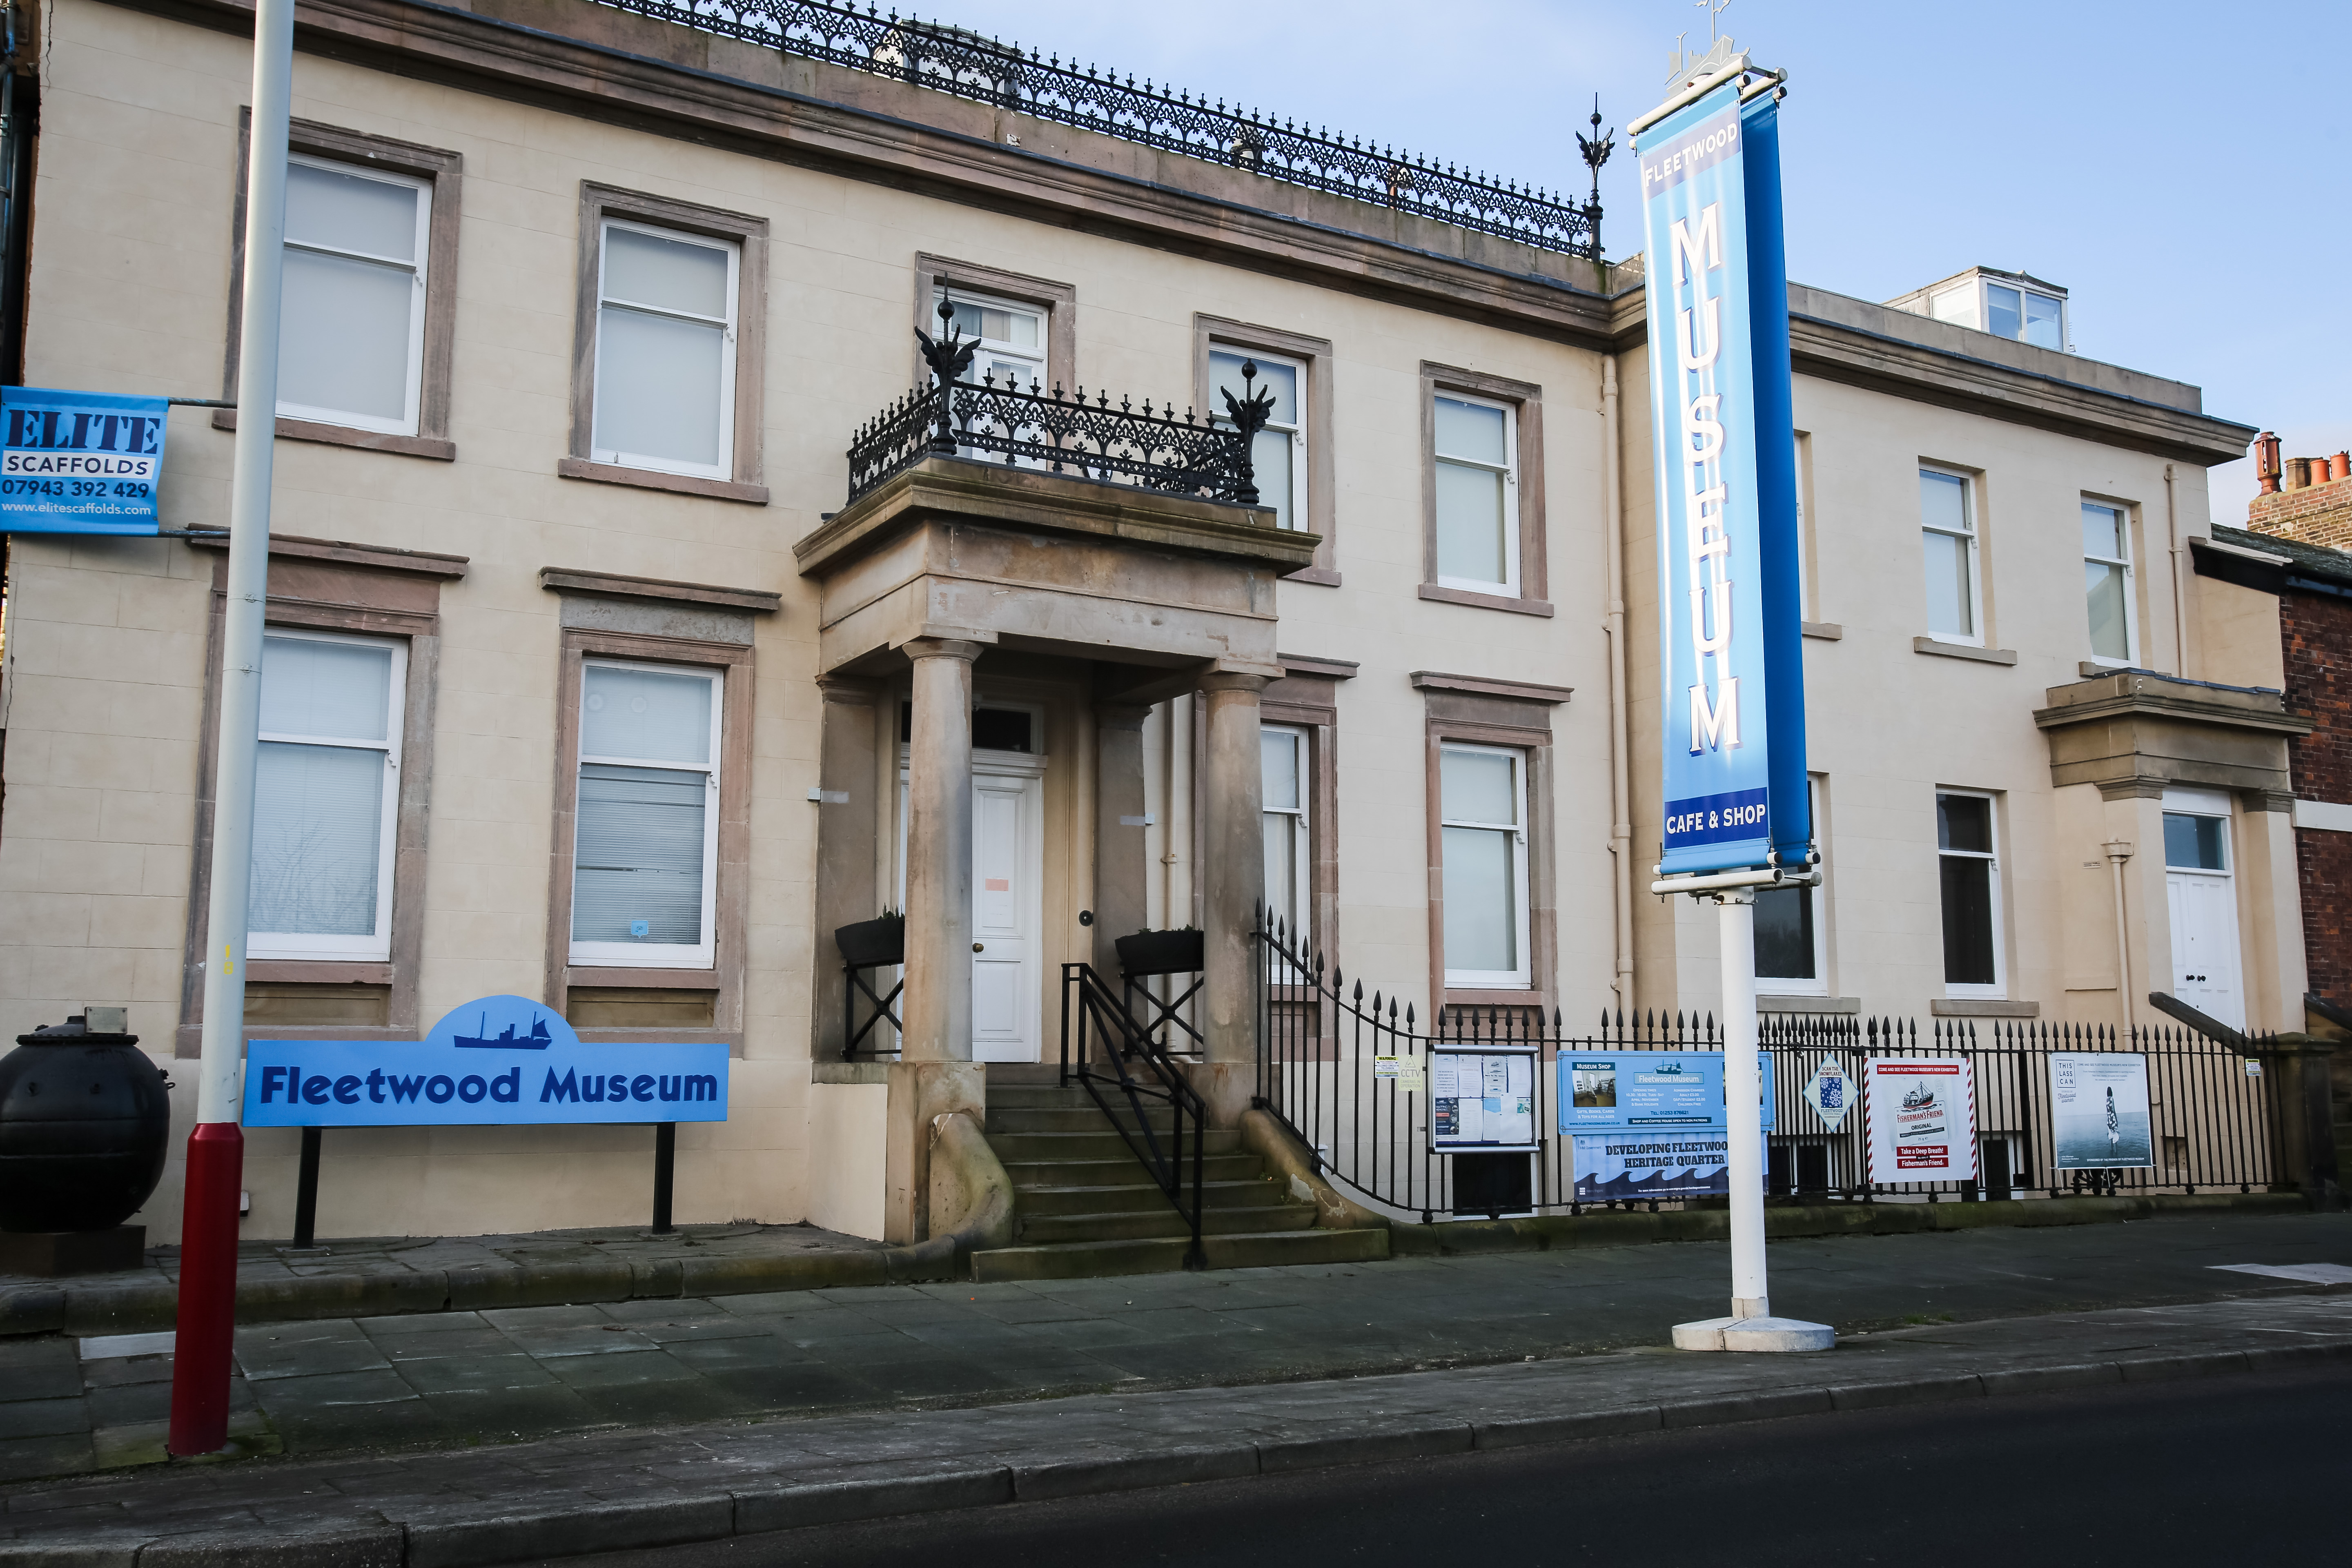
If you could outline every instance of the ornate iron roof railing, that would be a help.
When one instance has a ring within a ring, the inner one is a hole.
[[[1244,396],[1223,392],[1226,414],[1202,422],[1189,409],[1178,419],[1172,405],[1158,412],[1148,400],[1139,412],[1125,396],[1114,406],[1105,392],[1089,403],[1082,387],[1074,395],[1032,383],[1028,389],[985,375],[976,382],[966,379],[978,341],[960,335],[951,300],[938,307],[943,333],[936,340],[918,330],[923,357],[932,371],[929,385],[913,389],[857,431],[848,450],[850,503],[928,456],[999,455],[1005,463],[1252,506],[1258,504],[1251,445],[1271,413],[1273,392],[1255,385],[1255,364],[1244,362]]]
[[[1550,191],[1480,174],[1234,106],[1108,72],[989,40],[961,28],[813,0],[599,0],[602,4],[854,69],[908,81],[1040,118],[1387,206],[1444,223],[1598,260],[1601,208],[1596,197],[1580,205]]]

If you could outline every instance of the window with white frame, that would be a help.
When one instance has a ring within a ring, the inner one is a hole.
[[[1223,393],[1240,402],[1253,390],[1270,391],[1275,397],[1268,419],[1252,443],[1254,478],[1261,505],[1274,509],[1279,528],[1299,530],[1307,528],[1307,444],[1304,403],[1307,372],[1303,362],[1277,355],[1219,348],[1210,351],[1212,421],[1230,427]],[[1254,379],[1243,375],[1244,363],[1255,367]]]
[[[404,642],[272,627],[264,636],[248,914],[248,953],[262,959],[388,960],[406,650]]]
[[[1434,398],[1435,573],[1439,585],[1476,591],[1517,593],[1519,577],[1519,523],[1517,467],[1517,410],[1506,403],[1441,392]]]
[[[2055,296],[1980,279],[1970,279],[1930,296],[1928,313],[1935,319],[2045,348],[2064,351],[2067,347],[2064,320],[2065,301]]]
[[[591,456],[596,461],[723,481],[732,477],[740,249],[736,243],[607,216],[602,220]]]
[[[2128,665],[2136,659],[2136,616],[2128,517],[2124,508],[2086,500],[2081,503],[2081,513],[2088,621],[2093,658],[2101,662]]]
[[[2000,897],[1994,801],[1989,795],[1939,791],[1937,800],[1942,940],[1947,995],[1957,997],[2000,997],[2003,991],[2003,959],[2000,937]]]
[[[1978,543],[1971,483],[1965,476],[1924,467],[1919,469],[1922,532],[1928,635],[1942,640],[1968,644],[1982,644]]]
[[[699,968],[713,967],[722,675],[719,671],[583,659],[579,718],[578,779],[570,952],[573,964]]]
[[[1309,803],[1311,777],[1307,731],[1290,726],[1263,725],[1261,729],[1262,785],[1265,906],[1268,918],[1282,921],[1292,945],[1303,950],[1310,941]]]
[[[1448,987],[1526,989],[1530,984],[1530,911],[1528,874],[1526,753],[1519,750],[1447,742],[1441,747],[1440,774],[1445,984]]]
[[[1769,994],[1827,995],[1825,923],[1820,918],[1819,900],[1824,889],[1811,885],[1759,889],[1756,894],[1753,913],[1755,968],[1759,988]],[[1821,814],[1818,781],[1808,778],[1816,843],[1823,847],[1825,870],[1827,837]]]
[[[1010,384],[1027,392],[1033,385],[1050,392],[1053,385],[1047,376],[1047,324],[1044,310],[957,289],[935,289],[934,310],[942,300],[954,306],[953,326],[965,338],[977,338],[980,344],[969,373],[973,380],[991,376],[999,386]]]
[[[383,433],[415,435],[418,432],[432,188],[429,180],[296,154],[289,157],[287,176],[278,410],[281,416]]]

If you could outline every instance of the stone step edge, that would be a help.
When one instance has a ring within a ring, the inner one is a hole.
[[[340,1522],[306,1536],[291,1528],[162,1534],[116,1531],[76,1545],[33,1541],[0,1542],[0,1566],[15,1562],[51,1568],[93,1568],[136,1560],[141,1568],[197,1568],[259,1551],[300,1549],[304,1568],[485,1568],[574,1554],[672,1546],[901,1516],[1471,1452],[1558,1445],[1648,1431],[1709,1427],[1814,1415],[2019,1395],[2093,1386],[2257,1373],[2352,1359],[2352,1337],[2324,1343],[2102,1361],[1907,1379],[1807,1385],[1534,1417],[1483,1421],[1362,1419],[1348,1428],[1292,1441],[1164,1444],[1114,1455],[965,1465],[913,1459],[900,1475],[875,1475],[876,1462],[806,1471],[778,1486],[737,1486],[692,1495],[519,1510],[486,1504],[489,1517],[355,1528]]]
[[[929,1281],[942,1279],[934,1256],[907,1246],[866,1250],[739,1258],[625,1260],[239,1281],[236,1313],[240,1323],[583,1304]],[[2009,1201],[1977,1204],[1862,1204],[1767,1208],[1768,1235],[1774,1237],[1906,1233],[2011,1224],[2084,1224],[2220,1212],[2308,1212],[2309,1203],[2296,1193]],[[1727,1233],[1727,1217],[1718,1210],[1653,1214],[1612,1213],[1390,1226],[1391,1256],[1719,1239]],[[134,1283],[20,1285],[0,1289],[0,1336],[51,1332],[90,1336],[158,1331],[174,1327],[177,1287],[159,1279]]]

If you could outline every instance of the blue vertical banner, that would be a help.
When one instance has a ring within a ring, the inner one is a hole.
[[[1644,202],[1648,324],[1657,492],[1664,816],[1661,876],[1808,865],[1812,839],[1806,777],[1796,477],[1776,100],[1769,90],[1743,105],[1738,77],[1641,132],[1635,141]]]
[[[18,386],[0,387],[0,532],[49,532],[151,535],[158,533],[157,497],[166,430],[167,399]]]

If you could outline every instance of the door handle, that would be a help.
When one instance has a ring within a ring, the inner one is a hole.
[[[984,944],[980,942],[974,942],[972,946],[972,950],[976,954],[984,951]]]

